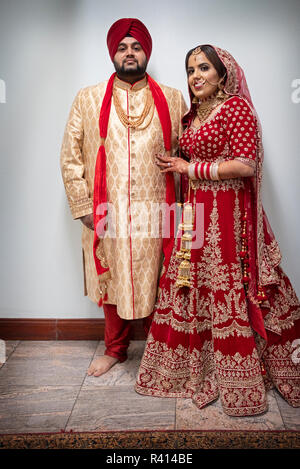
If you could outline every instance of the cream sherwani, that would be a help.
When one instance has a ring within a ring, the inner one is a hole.
[[[117,305],[118,315],[124,319],[136,319],[150,316],[154,306],[162,259],[161,225],[157,220],[159,213],[160,204],[165,202],[165,174],[161,174],[155,162],[155,154],[164,152],[164,144],[162,130],[156,108],[151,121],[151,112],[139,129],[128,129],[121,123],[112,100],[107,136],[105,144],[107,160],[107,200],[112,210],[115,229],[108,232],[101,242],[101,249],[110,269],[111,277],[107,282],[108,303]],[[93,212],[93,192],[95,163],[100,142],[98,121],[102,102],[105,93],[107,81],[97,85],[81,89],[74,100],[66,127],[61,152],[61,167],[65,188],[73,218],[75,219]],[[146,78],[132,85],[116,78],[114,83],[118,97],[124,111],[129,115],[140,115],[144,108],[148,86]],[[99,283],[93,257],[93,242],[94,232],[83,226],[82,240],[84,269],[85,292],[91,300],[98,303],[100,296]],[[181,118],[187,109],[181,91],[160,85],[168,103],[172,124],[172,150],[174,154],[178,147],[178,138],[181,133]]]

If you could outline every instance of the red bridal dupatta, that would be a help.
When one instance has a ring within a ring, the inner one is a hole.
[[[100,145],[97,156],[95,170],[93,207],[94,209],[94,236],[93,251],[96,268],[100,284],[104,282],[110,278],[110,272],[109,267],[100,249],[100,239],[104,237],[105,232],[107,228],[106,224],[108,212],[107,207],[106,157],[105,142],[107,135],[108,124],[111,106],[113,85],[116,72],[109,79],[100,112],[99,121],[100,141]],[[171,120],[168,105],[165,97],[159,85],[146,73],[149,86],[160,121],[163,133],[164,144],[166,152],[171,152]],[[165,257],[165,261],[168,262],[170,258],[174,240],[174,215],[172,211],[169,219],[165,218],[164,223],[170,223],[170,237],[163,239],[163,252]],[[175,192],[174,179],[172,173],[166,173],[166,204],[170,206],[175,203]],[[103,291],[99,303],[100,307],[107,298]]]

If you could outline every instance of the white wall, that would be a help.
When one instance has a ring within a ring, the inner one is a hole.
[[[59,168],[59,155],[64,128],[72,101],[79,88],[107,79],[113,70],[106,47],[106,33],[112,22],[122,17],[138,17],[147,25],[153,38],[153,52],[148,71],[159,81],[182,90],[187,99],[184,59],[186,51],[200,43],[211,43],[229,50],[244,68],[253,100],[263,125],[265,150],[264,204],[284,256],[282,265],[300,296],[299,217],[299,184],[300,166],[299,123],[300,105],[292,102],[292,81],[300,77],[299,51],[300,35],[300,1],[262,0],[243,1],[233,0],[191,0],[142,2],[138,0],[115,1],[77,0],[1,0],[0,8],[0,127],[1,183],[1,292],[0,317],[55,318],[103,317],[102,311],[83,295],[83,280],[81,260],[81,224],[72,220],[67,204]]]

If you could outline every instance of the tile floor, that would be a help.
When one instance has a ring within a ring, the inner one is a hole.
[[[200,411],[189,399],[159,398],[141,396],[134,391],[135,378],[144,348],[144,341],[133,341],[130,346],[127,361],[116,365],[106,374],[101,377],[93,377],[86,374],[87,369],[94,356],[102,354],[104,350],[104,343],[95,341],[6,341],[6,360],[0,367],[0,433],[58,432],[62,429],[77,431],[140,430],[184,430],[188,429],[193,430],[300,430],[300,408],[296,409],[289,406],[274,389],[268,393],[269,409],[265,414],[254,417],[229,417],[223,413],[219,400]]]

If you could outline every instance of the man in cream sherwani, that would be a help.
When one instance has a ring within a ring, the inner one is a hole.
[[[147,28],[137,19],[124,18],[113,24],[108,33],[107,43],[116,71],[114,79],[105,146],[106,158],[106,180],[107,202],[115,209],[115,235],[106,234],[100,242],[97,254],[102,263],[109,267],[109,275],[105,282],[105,297],[103,297],[103,283],[98,280],[93,251],[94,227],[93,203],[96,159],[100,143],[99,126],[99,115],[108,86],[108,81],[80,90],[74,100],[66,127],[61,152],[61,169],[67,197],[73,218],[83,221],[82,243],[85,278],[85,292],[91,300],[99,304],[103,301],[105,320],[105,354],[93,361],[88,370],[89,375],[99,376],[107,371],[116,363],[126,361],[130,334],[131,320],[143,318],[145,331],[149,329],[152,311],[155,303],[158,282],[162,260],[162,241],[161,232],[155,237],[144,215],[166,201],[166,177],[156,164],[155,155],[164,152],[164,139],[162,127],[149,85],[150,78],[145,72],[152,48],[152,40]],[[187,109],[181,92],[163,85],[159,85],[167,103],[171,120],[172,153],[176,152],[181,131],[181,119]]]

